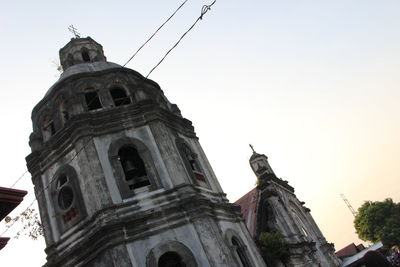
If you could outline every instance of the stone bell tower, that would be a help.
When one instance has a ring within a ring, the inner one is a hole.
[[[169,102],[157,83],[147,79],[135,71],[107,61],[101,45],[89,37],[73,39],[59,51],[64,72],[32,111],[33,131],[30,137],[31,154],[26,157],[27,165],[32,176],[45,234],[47,259],[46,266],[120,266],[151,267],[234,266],[245,267],[265,265],[243,222],[238,206],[229,203],[200,145],[191,122],[182,116],[177,106]]]
[[[257,177],[257,187],[235,202],[240,205],[248,228],[256,241],[263,232],[269,233],[278,232],[283,236],[288,243],[290,256],[286,262],[287,266],[296,266],[319,267],[319,266],[334,267],[340,265],[339,259],[335,256],[333,245],[327,242],[319,228],[310,213],[310,209],[304,206],[305,203],[300,201],[295,194],[295,190],[288,182],[277,177],[269,164],[267,156],[256,153],[252,147],[253,153],[249,161],[251,167]],[[266,258],[268,266],[284,266],[280,260]]]

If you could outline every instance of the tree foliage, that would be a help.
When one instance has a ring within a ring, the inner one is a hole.
[[[260,246],[263,258],[268,262],[276,260],[280,260],[285,262],[289,259],[290,253],[289,248],[289,244],[280,232],[262,232],[259,238]]]
[[[13,218],[9,216],[8,216],[4,219],[7,228],[11,228],[14,224],[19,223],[20,227],[16,234],[14,238],[18,239],[21,235],[25,235],[30,237],[31,239],[36,240],[41,236],[43,236],[43,229],[41,223],[39,219],[39,216],[35,209],[28,208],[19,215]]]
[[[354,220],[354,225],[359,238],[366,241],[376,242],[381,241],[385,246],[400,245],[400,203],[395,203],[389,198],[381,202],[375,202],[367,201],[358,209],[358,213]]]

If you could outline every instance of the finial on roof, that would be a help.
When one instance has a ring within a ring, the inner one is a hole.
[[[77,32],[77,28],[76,28],[71,24],[68,28],[69,31],[74,34],[75,38],[80,38],[80,34],[81,33]]]
[[[250,148],[252,149],[253,153],[256,153],[254,149],[253,145],[249,144]]]

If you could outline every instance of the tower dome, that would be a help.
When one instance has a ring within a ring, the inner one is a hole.
[[[84,38],[72,38],[70,42],[66,44],[63,48],[61,48],[59,52],[60,58],[60,62],[64,71],[70,67],[74,65],[85,63],[100,62],[105,62],[106,58],[104,54],[102,46],[95,41],[89,37]]]

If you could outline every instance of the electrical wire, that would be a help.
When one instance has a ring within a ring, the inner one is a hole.
[[[25,210],[21,212],[21,214],[25,212],[33,205],[36,200],[37,202],[37,198],[41,196],[46,189],[54,182],[56,177],[53,177],[47,185],[38,192],[35,196],[34,200],[29,204],[27,208],[23,209]],[[66,164],[70,164],[84,149],[93,139],[91,136],[84,144]],[[17,221],[13,221],[10,225],[7,226],[6,230],[2,232],[0,236],[3,236],[16,222]],[[28,171],[27,169],[17,180],[12,186],[13,186],[21,179],[23,178]],[[96,99],[97,98],[93,98],[88,104],[87,102],[87,106],[90,106]],[[131,95],[127,95],[127,97],[131,97]]]
[[[19,175],[19,179],[18,177],[15,182],[10,186],[10,188],[14,188],[14,187],[28,172],[28,170],[26,170],[20,177]],[[88,103],[87,104],[89,107],[96,99],[97,98],[94,98]],[[129,97],[130,97],[130,95],[126,96]],[[76,154],[75,156],[77,156]]]
[[[201,14],[196,20],[189,28],[180,38],[173,46],[172,48],[167,51],[167,52],[163,57],[150,71],[147,75],[146,78],[161,64],[168,55],[180,42],[186,35],[186,34],[192,30],[197,23],[198,21],[202,20],[204,15],[209,11],[214,4],[215,4],[216,0],[215,0],[209,5],[205,5],[202,7]]]
[[[53,177],[47,185],[36,194],[33,200],[28,206],[28,207],[24,209],[25,210],[21,212],[21,214],[27,211],[37,200],[37,198],[41,196],[44,192],[44,191],[48,189],[50,185],[54,182],[56,177]],[[84,149],[93,139],[91,136],[88,141],[83,145],[67,163],[68,164],[70,164]],[[4,235],[16,222],[17,221],[13,221],[10,225],[7,226],[6,230],[2,232],[0,236],[4,236]]]
[[[139,48],[129,59],[122,67],[125,67],[136,55],[150,40],[154,37],[157,33],[172,17],[185,5],[188,0],[185,0],[172,14],[155,32],[142,44]]]
[[[10,188],[14,188],[15,185],[28,173],[28,170],[27,170],[10,186]]]
[[[33,201],[29,204],[27,208],[23,209],[25,210],[21,212],[21,214],[25,212],[33,205],[36,200],[37,202],[37,198],[41,196],[44,191],[54,182],[56,177],[53,177],[47,185],[38,192],[35,196]],[[89,142],[93,140],[93,139],[91,136],[88,141],[84,143],[84,144],[66,164],[70,164],[83,150],[89,143]],[[3,236],[16,222],[17,221],[13,221],[10,225],[8,225],[6,229],[2,232],[0,236]],[[23,178],[28,171],[27,169],[17,180],[12,186],[11,188],[20,180]],[[88,104],[87,102],[87,106],[90,106],[96,99],[97,98],[93,98]]]
[[[186,35],[188,33],[193,29],[198,22],[203,19],[203,17],[211,8],[216,2],[215,0],[209,5],[205,5],[202,7],[201,14],[183,35],[179,39],[167,52],[163,57],[150,71],[145,78],[147,79],[150,74],[159,66],[173,49],[177,47],[177,46]],[[154,36],[179,10],[188,0],[185,0],[177,9],[150,37],[134,54],[123,66],[124,68],[136,55]],[[22,213],[26,212],[37,200],[37,198],[41,196],[44,191],[56,180],[54,176],[47,185],[40,191],[36,194],[34,199],[29,205]],[[71,163],[78,155],[88,144],[93,139],[89,137],[89,140],[84,144],[82,148],[78,150],[74,156],[67,162],[67,164]],[[6,228],[0,236],[2,236],[17,222],[13,220],[13,223]],[[27,170],[17,179],[11,187],[11,188],[20,180],[24,177],[28,170]],[[92,99],[93,102],[96,99]]]

